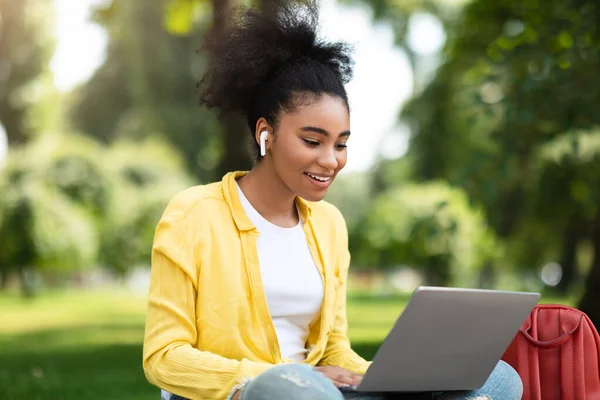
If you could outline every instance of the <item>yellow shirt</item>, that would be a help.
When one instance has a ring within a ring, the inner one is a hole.
[[[261,281],[256,244],[258,232],[245,213],[239,199],[235,182],[244,172],[228,173],[221,182],[190,188],[175,196],[169,204],[157,226],[152,253],[152,267],[143,355],[143,365],[147,379],[156,386],[189,399],[225,399],[235,386],[277,364],[292,362],[282,358]],[[298,198],[297,202],[309,248],[321,273],[325,288],[320,317],[311,325],[307,342],[308,353],[304,363],[311,365],[336,365],[363,375],[370,364],[352,350],[347,335],[346,302],[346,281],[350,259],[345,221],[337,208],[325,202],[311,203]]]

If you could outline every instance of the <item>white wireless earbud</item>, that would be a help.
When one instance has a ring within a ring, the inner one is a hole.
[[[269,132],[267,131],[263,131],[260,135],[260,153],[263,158],[266,154],[266,143],[268,136]]]

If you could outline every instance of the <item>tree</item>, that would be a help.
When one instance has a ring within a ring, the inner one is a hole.
[[[75,128],[108,143],[121,139],[140,139],[157,134],[162,135],[184,155],[187,169],[201,181],[214,179],[214,170],[222,154],[221,128],[214,113],[197,107],[195,99],[195,85],[202,71],[204,60],[196,51],[208,21],[208,17],[205,12],[191,12],[186,8],[182,17],[179,7],[184,1],[159,0],[151,2],[114,0],[108,8],[96,10],[95,20],[105,27],[109,35],[107,59],[90,80],[75,92],[75,103],[71,115]],[[190,17],[198,15],[196,19],[190,22]]]
[[[593,72],[600,67],[600,32],[597,26],[600,7],[595,1],[547,1],[543,6],[535,0],[498,2],[476,0],[466,6],[461,17],[449,34],[449,42],[443,54],[446,60],[431,83],[409,103],[401,116],[413,129],[409,156],[413,163],[417,180],[444,179],[465,189],[471,201],[483,207],[489,222],[499,236],[511,244],[513,260],[525,260],[535,268],[550,257],[564,260],[564,267],[575,264],[578,245],[589,240],[595,253],[581,306],[596,322],[600,322],[600,299],[596,293],[600,293],[600,245],[594,240],[599,219],[598,190],[600,179],[595,167],[600,159],[600,147],[588,140],[600,124],[600,116],[593,105],[600,103],[600,85]],[[547,155],[559,147],[560,158]],[[574,270],[567,267],[567,276]]]
[[[22,144],[29,140],[32,134],[31,129],[27,122],[28,109],[31,105],[31,93],[37,79],[48,69],[50,58],[53,52],[52,19],[47,17],[52,14],[53,3],[49,0],[0,0],[0,15],[1,19],[0,30],[0,122],[5,128],[10,146]]]
[[[241,116],[229,114],[221,117],[222,131],[222,154],[216,167],[216,178],[220,177],[230,171],[250,169],[254,165],[250,152],[250,141],[252,137],[244,120]],[[209,40],[219,40],[219,36],[226,35],[230,24],[234,19],[235,8],[243,4],[248,6],[251,2],[236,0],[212,0],[212,11],[211,32],[213,36]],[[190,19],[184,19],[183,15],[191,15],[190,10],[209,2],[206,0],[171,0],[172,15],[167,17],[169,21],[180,21],[175,30],[184,33],[191,29],[192,23]],[[275,0],[257,0],[253,6],[265,8],[267,11],[275,13],[282,2]],[[177,18],[173,16],[182,16],[182,18]]]
[[[24,294],[35,295],[36,276],[67,275],[75,271],[83,271],[99,265],[119,276],[124,276],[136,265],[148,265],[155,228],[165,207],[174,194],[193,184],[185,172],[180,155],[163,140],[152,138],[134,142],[122,140],[108,147],[89,138],[71,134],[45,134],[12,153],[7,168],[0,175],[0,234],[3,239],[0,243],[0,274],[5,275],[14,273],[20,275]]]
[[[159,138],[148,138],[142,141],[122,140],[113,144],[103,155],[102,160],[107,167],[105,173],[112,178],[111,195],[106,214],[99,225],[100,235],[100,251],[98,259],[100,264],[118,276],[124,276],[136,266],[149,264],[155,228],[167,204],[176,193],[192,185],[193,182],[185,172],[184,163],[177,151]],[[136,158],[129,156],[135,152]]]
[[[385,0],[339,0],[339,1],[352,4],[357,3],[367,4],[372,9],[372,16],[375,21],[383,21],[391,26],[394,32],[396,45],[404,52],[411,66],[413,82],[413,92],[417,93],[424,89],[429,80],[429,70],[440,62],[439,55],[435,54],[424,55],[417,52],[408,41],[411,18],[418,14],[429,14],[439,21],[446,33],[452,32],[461,14],[463,0],[415,0],[407,1]]]
[[[253,164],[249,150],[250,136],[246,123],[242,117],[234,115],[228,115],[222,120],[224,137],[223,155],[217,167],[217,174],[221,176],[230,171],[250,169]],[[239,3],[235,0],[212,0],[213,6],[213,31],[215,36],[214,40],[218,40],[218,37],[226,34],[232,19],[232,14],[234,7]]]
[[[36,273],[42,271],[69,271],[86,269],[92,265],[97,253],[98,241],[94,219],[85,208],[74,205],[65,194],[47,181],[45,173],[51,170],[53,162],[48,152],[47,142],[41,141],[12,152],[7,168],[0,176],[0,235],[3,239],[0,243],[0,271],[4,277],[13,272],[20,276],[23,294],[30,297],[36,293]]]

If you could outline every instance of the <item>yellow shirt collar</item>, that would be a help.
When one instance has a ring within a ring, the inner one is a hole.
[[[245,171],[234,171],[226,174],[222,180],[222,184],[224,197],[229,207],[238,230],[243,231],[248,231],[256,229],[246,214],[240,201],[236,185],[236,180],[249,172]],[[296,202],[300,211],[301,215],[303,221],[307,221],[311,216],[311,207],[309,202],[299,197],[296,197]]]

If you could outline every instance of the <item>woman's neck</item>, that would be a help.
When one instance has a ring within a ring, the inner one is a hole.
[[[256,211],[268,221],[280,227],[292,227],[298,224],[299,218],[295,202],[296,195],[288,188],[275,171],[266,164],[267,160],[261,162],[256,164],[254,168],[247,174],[237,180],[238,184],[245,196]]]

